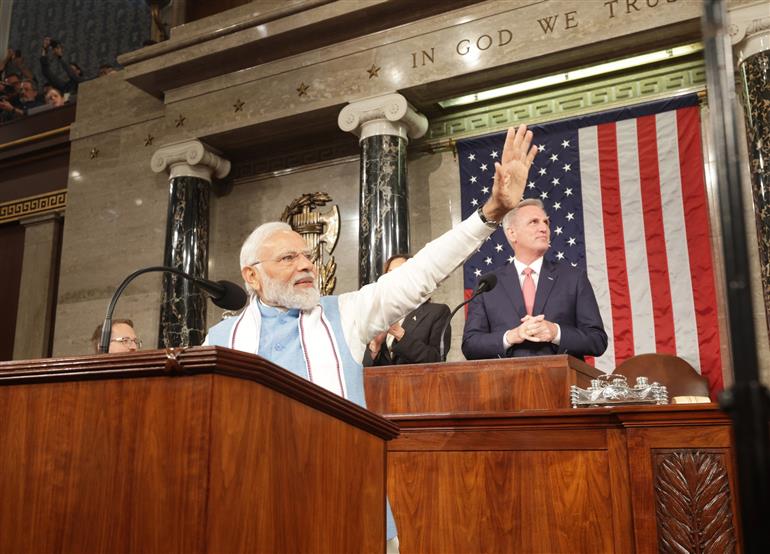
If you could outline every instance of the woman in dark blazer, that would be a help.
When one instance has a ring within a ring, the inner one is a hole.
[[[395,323],[386,331],[377,336],[369,343],[362,362],[365,367],[374,366],[436,362],[441,361],[439,352],[442,329],[450,317],[450,311],[447,305],[433,303],[429,300],[405,316],[403,320]],[[386,262],[384,269],[386,273],[393,270],[408,260],[411,256],[407,254],[399,254],[390,257]],[[447,327],[444,345],[445,352],[449,350],[451,342],[451,328]]]

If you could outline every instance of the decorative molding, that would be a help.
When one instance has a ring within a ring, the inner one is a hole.
[[[738,65],[754,54],[770,49],[770,11],[766,0],[763,0],[754,4],[728,10],[728,31],[738,59]]]
[[[66,205],[67,189],[63,189],[7,202],[0,204],[0,223],[5,223],[20,220],[29,216],[53,212],[62,211],[66,210]]]
[[[655,477],[654,484],[659,553],[692,552],[722,554],[735,552],[736,542],[730,487],[725,459],[725,452],[693,449],[654,451],[653,458]]]
[[[646,72],[638,72],[577,86],[524,96],[503,102],[432,119],[429,131],[421,143],[489,133],[520,123],[534,123],[572,117],[586,113],[604,110],[680,93],[704,90],[706,83],[705,66],[702,60],[698,59]]]
[[[212,176],[221,179],[228,175],[231,167],[230,161],[220,156],[220,152],[208,146],[197,140],[193,139],[169,144],[158,149],[151,158],[151,167],[154,172],[158,173],[168,170],[170,178],[189,176],[200,178],[211,182]]]
[[[417,112],[401,94],[393,93],[351,103],[343,108],[338,117],[338,125],[343,131],[355,133],[361,141],[370,136],[383,135],[393,135],[402,137],[408,141],[410,137],[416,139],[422,137],[428,129],[428,121],[425,116]]]

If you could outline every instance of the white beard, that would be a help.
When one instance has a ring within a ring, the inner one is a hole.
[[[262,280],[262,292],[261,299],[268,304],[289,309],[299,309],[305,311],[309,311],[319,304],[320,298],[320,293],[316,287],[314,282],[312,287],[304,289],[298,290],[293,287],[294,283],[286,283],[270,278],[264,272],[261,274]],[[309,271],[304,274],[299,276],[295,281],[307,277],[313,277]]]

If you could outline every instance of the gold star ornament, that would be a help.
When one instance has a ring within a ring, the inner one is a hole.
[[[374,64],[372,64],[371,68],[370,68],[366,70],[369,75],[369,79],[376,77],[379,77],[379,72],[381,68],[381,67],[377,66]]]

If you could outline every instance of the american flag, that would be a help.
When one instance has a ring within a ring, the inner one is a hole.
[[[723,389],[715,280],[711,248],[697,95],[690,95],[531,127],[538,150],[523,196],[541,198],[551,219],[551,246],[545,258],[586,269],[596,295],[610,343],[605,354],[595,360],[596,367],[608,373],[632,355],[655,352],[679,355],[707,377],[712,395]],[[485,202],[491,192],[495,162],[500,160],[505,132],[458,141],[463,218],[468,216]],[[464,266],[464,283],[467,298],[480,275],[513,261],[513,253],[501,229],[496,231]]]

